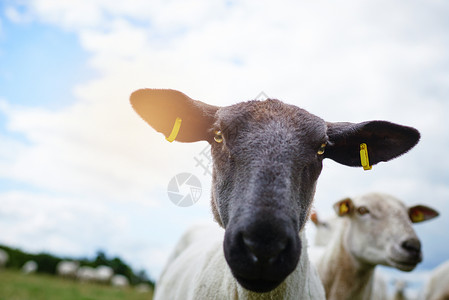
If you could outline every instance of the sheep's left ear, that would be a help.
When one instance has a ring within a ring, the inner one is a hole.
[[[317,212],[315,211],[316,210],[312,211],[310,215],[310,220],[316,225],[314,226],[318,226],[320,222],[318,218]]]
[[[429,207],[422,205],[418,205],[416,206],[410,207],[408,211],[410,219],[413,223],[417,223],[429,220],[439,216],[439,213],[435,210]]]
[[[340,217],[353,214],[354,209],[354,205],[351,199],[350,198],[346,198],[344,199],[339,201],[333,205],[333,207],[337,215]]]
[[[369,121],[357,124],[349,123],[327,123],[328,128],[327,133],[329,140],[324,156],[332,159],[342,164],[350,166],[361,166],[360,151],[360,145],[364,142],[367,146],[370,166],[382,161],[388,161],[405,153],[415,146],[418,142],[420,138],[420,133],[414,128],[400,125],[384,121]]]

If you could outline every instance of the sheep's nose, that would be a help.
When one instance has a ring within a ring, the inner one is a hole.
[[[421,245],[420,241],[416,238],[411,238],[402,242],[401,247],[408,252],[413,255],[416,256],[420,255],[421,251]]]
[[[294,223],[281,217],[256,215],[255,220],[241,222],[233,221],[226,229],[225,238],[223,246],[225,257],[233,275],[242,286],[247,289],[252,291],[261,293],[270,291],[279,285],[297,266],[301,252],[301,241]]]
[[[244,246],[248,252],[248,254],[252,261],[256,264],[273,264],[281,253],[287,248],[288,244],[288,238],[282,234],[279,234],[282,236],[278,236],[276,240],[272,241],[268,244],[269,243],[261,243],[257,241],[250,237],[244,235],[242,236]]]

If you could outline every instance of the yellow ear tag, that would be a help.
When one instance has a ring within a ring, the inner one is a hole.
[[[360,154],[361,164],[364,170],[371,170],[372,168],[369,163],[368,150],[367,146],[365,143],[361,143],[363,144],[360,144]]]
[[[416,223],[419,222],[424,221],[424,216],[423,212],[416,210],[411,214],[411,218],[412,222]]]
[[[349,207],[347,203],[345,202],[344,202],[340,204],[339,211],[339,215],[343,215],[347,213],[349,211]]]
[[[176,139],[177,136],[180,129],[181,124],[182,120],[181,118],[177,117],[174,124],[171,134],[167,137],[166,138],[167,141],[172,142]]]

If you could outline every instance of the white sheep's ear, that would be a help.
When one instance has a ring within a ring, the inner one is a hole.
[[[344,199],[339,201],[333,205],[334,211],[336,212],[337,216],[342,217],[342,216],[351,215],[353,212],[355,207],[352,200],[350,198],[346,198]]]
[[[410,219],[413,223],[417,223],[429,220],[439,216],[439,213],[435,210],[429,207],[422,205],[415,205],[417,206],[410,207],[408,211]]]
[[[152,89],[141,89],[132,93],[130,97],[130,101],[135,111],[152,127],[157,131],[163,133],[168,141],[172,142],[174,140],[181,142],[194,142],[204,140],[212,143],[214,135],[212,131],[212,127],[215,119],[215,114],[219,107],[213,106],[190,98],[184,94],[176,90]]]
[[[349,123],[327,123],[328,128],[327,133],[329,140],[324,156],[342,164],[350,166],[362,166],[360,152],[361,148],[361,144],[366,144],[369,161],[369,165],[373,165],[383,161],[388,161],[405,153],[415,146],[418,142],[420,138],[420,133],[414,128],[400,125],[384,121],[369,121],[357,124]]]
[[[313,210],[310,215],[310,220],[315,224],[313,225],[318,226],[320,222],[318,218],[317,212],[314,210]]]

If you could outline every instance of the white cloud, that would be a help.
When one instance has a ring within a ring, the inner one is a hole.
[[[4,13],[7,19],[12,22],[15,23],[27,23],[31,21],[31,17],[29,14],[25,13],[21,13],[17,8],[12,6],[9,6],[5,8]]]
[[[64,194],[77,199],[103,199],[112,203],[131,202],[161,208],[160,193],[174,174],[186,171],[201,173],[194,166],[193,156],[197,155],[207,144],[170,144],[138,118],[129,105],[128,96],[134,89],[145,87],[161,87],[178,89],[193,97],[213,104],[224,105],[255,97],[260,91],[305,108],[330,121],[361,121],[380,118],[415,126],[423,132],[422,143],[409,154],[393,162],[377,166],[369,173],[327,162],[319,182],[317,197],[317,207],[328,212],[331,204],[342,196],[354,195],[369,190],[382,189],[410,202],[417,201],[436,189],[439,201],[448,195],[441,183],[435,187],[431,175],[438,176],[449,167],[449,161],[437,158],[449,146],[447,112],[449,49],[448,25],[443,13],[449,10],[446,2],[432,1],[417,3],[384,1],[373,3],[351,1],[330,3],[290,1],[282,4],[265,1],[256,4],[247,0],[238,3],[187,1],[150,1],[138,0],[119,3],[104,0],[92,1],[65,1],[35,0],[19,10],[12,6],[7,10],[10,20],[33,19],[75,32],[79,37],[81,46],[90,53],[89,64],[100,76],[73,89],[77,102],[58,111],[2,105],[0,109],[8,118],[8,131],[26,136],[27,144],[5,136],[0,138],[10,145],[7,150],[0,149],[0,176],[27,183],[44,190]],[[173,238],[152,248],[156,258],[162,256],[184,228],[182,223],[170,232]],[[143,260],[149,248],[143,245],[139,257]],[[53,245],[60,248],[60,236],[55,235]],[[44,235],[46,222],[36,227]],[[58,202],[68,201],[63,197]]]
[[[0,172],[3,176],[49,190],[84,196],[104,198],[123,201],[136,201],[148,204],[148,193],[156,186],[165,186],[170,178],[179,172],[193,167],[193,156],[200,151],[199,145],[191,147],[180,144],[168,144],[161,135],[153,132],[132,110],[126,95],[120,96],[110,95],[106,92],[95,101],[80,103],[63,110],[55,112],[43,110],[16,108],[11,107],[5,112],[9,119],[9,130],[22,134],[29,140],[29,144],[25,146],[12,141],[8,142],[21,151],[14,154],[9,149],[9,156],[0,160],[4,167]],[[157,149],[167,149],[161,153]],[[182,159],[178,153],[183,153]]]
[[[97,203],[36,193],[17,192],[13,191],[0,194],[0,201],[2,205],[0,212],[3,228],[10,228],[10,230],[5,230],[2,235],[2,242],[34,251],[56,251],[70,255],[78,255],[85,252],[84,246],[89,243],[101,243],[101,237],[105,240],[121,234],[126,227],[126,220],[121,216],[113,216],[107,213],[103,205]]]

